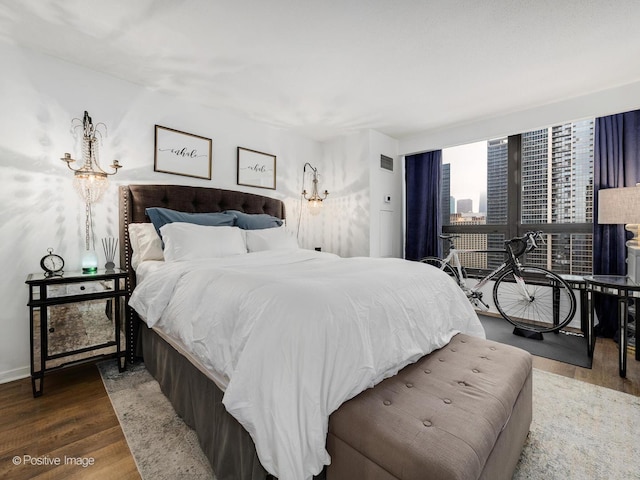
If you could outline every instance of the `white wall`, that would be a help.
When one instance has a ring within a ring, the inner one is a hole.
[[[50,246],[66,259],[66,270],[79,269],[79,255],[83,248],[84,210],[81,201],[72,188],[72,174],[59,158],[69,151],[75,159],[81,157],[70,131],[71,121],[87,110],[95,123],[104,121],[109,131],[99,151],[103,166],[118,158],[123,167],[113,179],[110,189],[94,211],[96,238],[118,235],[117,184],[136,183],[175,183],[242,190],[283,199],[286,204],[289,228],[294,228],[299,208],[302,168],[305,161],[316,164],[323,158],[322,144],[293,135],[283,130],[152,92],[135,85],[49,57],[0,43],[0,56],[3,60],[3,71],[0,77],[0,201],[2,208],[0,215],[0,260],[4,273],[0,278],[0,326],[0,383],[29,374],[29,321],[25,280],[28,273],[40,271],[39,260]],[[153,172],[154,124],[213,138],[213,172],[211,181]],[[277,187],[276,191],[236,186],[236,149],[237,145],[277,155]],[[300,240],[301,246],[313,246],[316,242],[302,231]],[[362,175],[348,170],[346,176]],[[98,253],[103,264],[101,248],[98,241]],[[364,171],[359,165],[354,171]]]
[[[325,250],[345,257],[362,256],[385,256],[402,257],[402,171],[397,155],[397,140],[373,130],[367,130],[336,138],[323,144],[323,160],[316,166],[321,174],[319,190],[329,189],[330,197],[325,201],[322,213],[316,217],[310,217],[308,227],[313,233],[314,241]],[[380,154],[394,158],[394,172],[388,172],[380,168]],[[383,203],[384,195],[391,195],[392,203]]]
[[[398,140],[370,129],[368,133],[369,147],[370,198],[370,233],[369,238],[370,257],[403,257],[403,247],[403,172],[401,161],[398,157]],[[380,155],[384,155],[393,159],[393,172],[385,170],[380,167]],[[390,202],[385,202],[385,197],[390,197]]]
[[[368,132],[359,132],[324,142],[322,159],[316,166],[321,175],[319,187],[320,191],[328,190],[330,194],[320,215],[310,218],[315,233],[316,245],[327,251],[344,257],[369,256],[369,230],[370,226],[369,211],[370,206],[368,156]]]

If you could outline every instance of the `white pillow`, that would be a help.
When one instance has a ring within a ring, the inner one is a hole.
[[[164,250],[164,257],[166,261],[181,261],[223,257],[247,253],[245,242],[239,228],[227,226],[206,226],[188,223],[174,222],[159,228],[165,245]]]
[[[164,260],[162,245],[161,240],[156,231],[152,223],[132,223],[128,226],[130,242],[133,252],[131,260],[131,265],[135,271],[141,262],[148,260]]]
[[[256,230],[245,230],[247,248],[249,252],[256,252],[266,250],[284,249],[299,248],[297,241],[297,239],[286,231],[285,227],[280,227],[276,228],[272,228]]]

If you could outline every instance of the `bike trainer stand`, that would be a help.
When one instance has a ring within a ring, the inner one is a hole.
[[[515,327],[513,331],[513,334],[519,336],[536,340],[544,340],[543,334],[541,332],[533,331],[525,329],[519,327]]]

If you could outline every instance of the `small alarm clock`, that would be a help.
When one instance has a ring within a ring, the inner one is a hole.
[[[48,253],[41,259],[40,263],[41,267],[45,272],[45,276],[63,275],[64,259],[60,256],[53,253],[53,249],[49,248],[47,251]]]

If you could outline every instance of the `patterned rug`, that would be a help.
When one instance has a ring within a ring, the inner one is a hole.
[[[534,369],[533,386],[534,409],[531,431],[513,478],[517,480],[619,480],[640,479],[640,397],[634,396]],[[120,374],[114,361],[108,361],[98,364],[106,388],[140,472],[143,480],[215,479],[207,460],[199,447],[195,433],[182,422],[160,390],[158,385],[141,363]]]
[[[142,364],[130,365],[125,372],[119,373],[116,362],[107,360],[98,364],[103,381],[143,480],[201,480],[215,478],[210,465],[199,445],[195,431],[189,428],[174,411],[170,403],[161,391],[159,385]]]

